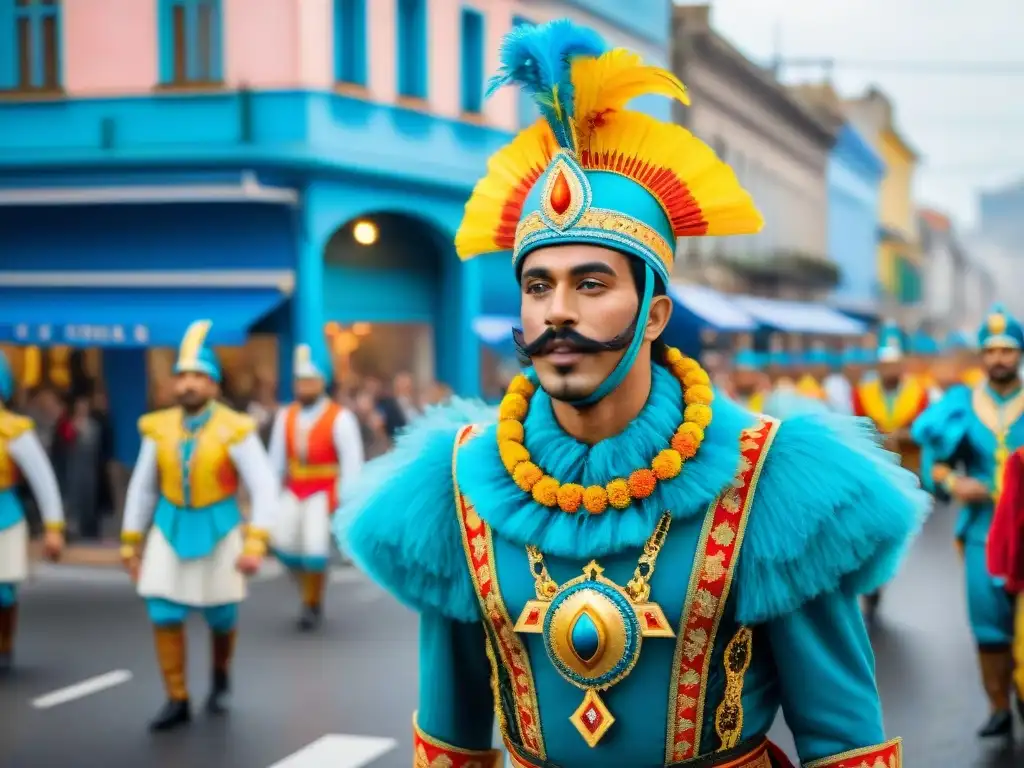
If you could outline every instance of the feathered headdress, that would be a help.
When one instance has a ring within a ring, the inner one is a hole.
[[[1020,349],[1024,347],[1024,332],[1018,320],[1007,311],[1001,303],[993,306],[978,333],[978,343],[983,348],[991,348],[1004,347]]]
[[[669,280],[677,237],[750,234],[760,231],[763,221],[747,192],[743,190],[731,169],[704,143],[682,127],[625,108],[629,101],[641,95],[657,94],[690,104],[685,87],[673,74],[659,67],[645,65],[637,54],[623,49],[607,50],[598,34],[564,19],[536,27],[520,27],[506,36],[500,53],[501,70],[489,83],[488,94],[511,83],[524,89],[539,107],[542,117],[489,160],[487,175],[479,181],[469,201],[455,242],[460,258],[512,249],[514,263],[538,246],[582,241],[607,246],[641,257],[663,280]]]

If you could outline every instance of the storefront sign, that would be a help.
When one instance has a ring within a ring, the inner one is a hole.
[[[119,324],[17,324],[14,329],[14,340],[20,343],[29,344],[88,346],[148,345],[150,334],[148,326],[136,324],[131,325]]]

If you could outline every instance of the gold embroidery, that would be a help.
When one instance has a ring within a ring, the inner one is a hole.
[[[707,644],[708,636],[704,629],[696,628],[688,631],[686,635],[684,646],[684,654],[688,660],[692,661],[698,656],[702,654]]]
[[[483,558],[486,553],[486,543],[482,535],[478,535],[474,536],[471,542],[474,558],[479,559]]]
[[[851,750],[843,753],[812,761],[806,764],[805,768],[902,768],[902,739],[898,737],[882,744]],[[858,763],[848,761],[860,759]]]
[[[721,742],[720,751],[731,749],[739,742],[743,727],[744,715],[742,704],[742,696],[745,676],[751,661],[753,635],[749,628],[741,627],[727,645],[724,655],[724,663],[726,674],[726,681],[723,699],[716,712],[715,728]]]
[[[591,208],[583,214],[575,225],[560,232],[551,229],[545,223],[539,212],[532,212],[517,225],[513,263],[518,262],[521,245],[539,233],[544,232],[562,236],[583,229],[600,230],[608,235],[613,240],[619,237],[628,238],[651,250],[670,271],[674,260],[674,244],[670,244],[654,229],[636,219],[617,212],[598,208]]]
[[[731,525],[727,522],[722,522],[712,531],[712,537],[719,546],[728,547],[734,541],[735,535],[735,531]]]
[[[681,685],[688,687],[699,685],[700,681],[699,675],[693,670],[688,670],[681,676],[680,681]]]
[[[712,593],[705,589],[701,588],[696,592],[694,600],[694,609],[702,618],[712,618],[716,615],[718,607],[718,600]]]
[[[734,488],[730,488],[722,497],[720,501],[722,508],[731,514],[736,514],[740,511],[741,501],[739,492]]]
[[[998,501],[1001,494],[1005,464],[1010,452],[1007,446],[1008,431],[1024,414],[1024,390],[1002,404],[997,403],[983,383],[974,390],[972,398],[972,407],[978,419],[995,437],[997,445],[994,456],[995,469],[993,478],[994,484],[994,500]]]
[[[487,584],[490,580],[490,568],[486,565],[482,565],[477,568],[476,575],[477,580],[483,584]]]
[[[723,564],[725,556],[723,553],[719,552],[712,555],[708,555],[705,560],[702,578],[705,582],[713,583],[722,579],[726,575],[726,570]]]

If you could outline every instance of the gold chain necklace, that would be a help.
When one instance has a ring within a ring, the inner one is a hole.
[[[550,576],[542,554],[535,546],[527,545],[526,550],[535,584],[536,599],[527,601],[513,629],[523,634],[541,634],[550,660],[563,678],[587,693],[570,720],[590,747],[596,746],[616,720],[597,692],[609,689],[630,674],[639,659],[643,637],[674,638],[675,634],[659,604],[650,600],[650,581],[671,524],[671,514],[665,511],[645,544],[631,580],[623,587],[602,576],[604,569],[593,559],[584,567],[582,575],[559,586]]]

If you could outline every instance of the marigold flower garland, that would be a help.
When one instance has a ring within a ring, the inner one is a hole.
[[[524,444],[525,432],[523,422],[527,415],[535,386],[523,375],[518,375],[512,380],[500,405],[497,439],[500,458],[518,487],[531,495],[537,503],[549,507],[557,506],[566,513],[575,513],[582,507],[592,514],[600,514],[608,508],[625,509],[636,499],[648,498],[653,492],[658,482],[671,479],[679,475],[685,462],[695,456],[704,438],[704,429],[711,423],[713,394],[708,375],[695,360],[685,357],[678,349],[669,348],[664,361],[683,387],[684,412],[683,421],[671,439],[670,446],[656,454],[649,468],[636,469],[626,478],[615,478],[603,486],[597,485],[586,487],[572,483],[563,484],[547,474],[534,462]]]

